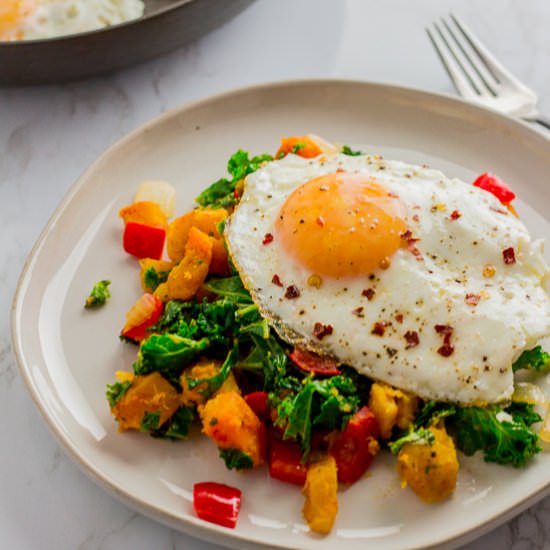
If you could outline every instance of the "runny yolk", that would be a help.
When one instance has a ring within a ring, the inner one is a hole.
[[[399,199],[370,177],[362,174],[341,172],[333,173],[310,180],[295,190],[286,200],[279,213],[276,223],[276,237],[287,252],[298,262],[313,273],[336,278],[369,274],[380,268],[387,268],[391,257],[402,245],[402,235],[406,230],[406,207]]]

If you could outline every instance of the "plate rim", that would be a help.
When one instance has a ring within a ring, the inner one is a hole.
[[[40,395],[32,381],[20,342],[19,319],[24,292],[32,276],[32,268],[53,227],[77,194],[85,185],[87,179],[105,160],[140,135],[172,118],[176,118],[186,111],[226,98],[249,94],[277,88],[320,85],[359,86],[425,98],[446,103],[454,108],[491,116],[504,121],[542,144],[550,157],[550,137],[527,122],[450,94],[390,83],[349,78],[302,78],[268,81],[227,89],[190,100],[163,112],[126,134],[104,149],[80,174],[72,183],[54,210],[28,253],[17,281],[10,309],[10,334],[11,345],[16,364],[31,398],[54,437],[74,463],[84,474],[124,504],[167,526],[197,538],[213,543],[239,549],[244,542],[251,548],[265,549],[269,548],[288,549],[287,545],[275,545],[248,538],[246,535],[195,519],[177,519],[147,502],[136,497],[119,487],[97,468],[65,438],[43,406]],[[524,498],[513,507],[480,522],[467,531],[436,541],[421,548],[453,548],[472,541],[514,517],[550,493],[550,482]]]

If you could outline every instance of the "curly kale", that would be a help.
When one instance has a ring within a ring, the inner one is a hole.
[[[227,169],[232,179],[222,178],[213,183],[196,198],[196,202],[202,207],[219,208],[227,208],[237,203],[239,199],[235,192],[238,183],[247,175],[254,172],[260,168],[264,162],[273,160],[272,156],[268,154],[259,155],[250,158],[248,152],[239,149],[236,153],[231,156],[227,165]]]
[[[504,408],[498,404],[487,407],[462,407],[432,401],[428,401],[421,410],[416,418],[413,432],[437,423],[443,418],[447,417],[447,425],[456,442],[458,449],[469,456],[478,451],[483,451],[485,461],[503,464],[510,464],[515,467],[523,467],[536,454],[541,451],[537,434],[531,429],[531,425],[542,420],[540,416],[534,411],[534,406],[524,403],[514,403]]]
[[[514,372],[523,369],[527,369],[542,373],[547,373],[550,369],[550,356],[541,346],[537,346],[534,348],[523,352],[517,360],[513,363],[512,367]]]
[[[311,434],[313,426],[317,426],[331,430],[336,429],[343,429],[351,416],[357,411],[359,404],[359,399],[356,393],[356,387],[353,381],[345,376],[338,375],[322,380],[317,380],[310,377],[304,379],[299,390],[289,392],[282,398],[274,393],[270,394],[270,401],[277,405],[277,417],[276,425],[284,428],[283,437],[298,440],[305,457],[309,453],[311,444]]]
[[[94,284],[89,296],[87,298],[85,302],[84,307],[88,309],[92,308],[96,308],[105,305],[108,300],[111,296],[108,286],[111,284],[111,280],[102,280]]]

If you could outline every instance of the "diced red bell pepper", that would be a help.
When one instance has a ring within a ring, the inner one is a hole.
[[[261,391],[257,391],[248,394],[244,396],[246,402],[260,420],[264,422],[270,418],[270,411],[268,403],[268,393]]]
[[[315,353],[302,348],[295,347],[289,358],[303,371],[310,372],[321,375],[331,376],[340,374],[336,361],[332,358],[327,356],[323,357]]]
[[[193,490],[193,505],[196,513],[199,518],[225,527],[233,528],[236,526],[241,504],[241,490],[227,485],[214,482],[202,482],[194,485]]]
[[[156,296],[150,293],[144,293],[126,314],[126,323],[121,332],[121,336],[139,342],[145,338],[148,334],[147,329],[156,323],[162,314],[164,305],[162,301]]]
[[[499,199],[502,204],[507,205],[516,198],[515,193],[508,187],[509,186],[496,176],[489,173],[484,173],[477,178],[473,183],[473,185],[489,192]]]
[[[270,442],[269,459],[269,472],[271,477],[285,482],[301,486],[305,484],[307,473],[307,466],[301,462],[302,458],[302,453],[300,447],[296,442],[287,440],[282,440],[274,436]]]
[[[376,441],[379,437],[379,426],[376,417],[368,407],[364,406],[350,419],[344,431],[340,433],[330,448],[329,453],[335,458],[338,472],[338,480],[343,483],[354,483],[363,475],[370,465],[377,449]]]
[[[163,253],[166,236],[166,227],[151,225],[130,221],[125,224],[123,236],[123,247],[126,252],[139,258],[147,258],[160,259]]]

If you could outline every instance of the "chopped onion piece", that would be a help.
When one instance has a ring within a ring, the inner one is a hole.
[[[172,185],[165,181],[147,180],[140,184],[134,198],[134,202],[145,201],[149,201],[157,203],[167,218],[171,218],[174,214],[176,198],[176,190]]]
[[[540,416],[543,417],[542,427],[539,429],[538,433],[540,440],[546,443],[550,443],[550,404],[544,391],[538,386],[532,383],[526,382],[519,382],[515,384],[514,392],[512,396],[512,401],[517,402],[523,402],[529,404],[535,405],[535,409]]]
[[[544,391],[538,386],[532,383],[526,382],[517,382],[515,385],[512,397],[512,402],[522,402],[535,405],[543,405],[548,408],[548,399]]]

